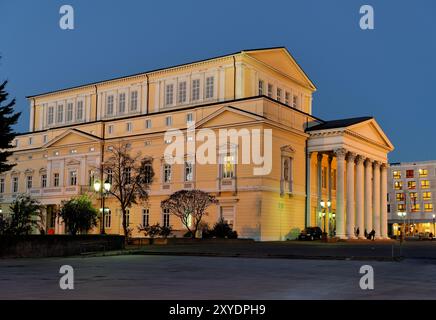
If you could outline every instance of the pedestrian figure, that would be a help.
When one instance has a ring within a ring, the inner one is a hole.
[[[356,237],[359,237],[360,232],[359,227],[357,227],[356,232]]]
[[[372,231],[370,233],[370,239],[374,241],[375,239],[375,233],[376,233],[374,229],[372,229]]]
[[[364,234],[365,239],[368,239],[368,233],[365,227]]]

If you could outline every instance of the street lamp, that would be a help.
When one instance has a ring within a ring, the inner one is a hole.
[[[101,220],[101,234],[105,234],[104,222],[105,212],[105,198],[109,192],[111,188],[111,184],[108,179],[103,184],[98,180],[97,179],[94,183],[94,188],[95,192],[100,193],[101,203],[101,213],[102,211]]]
[[[435,232],[436,234],[435,230],[436,232],[435,228],[435,224],[436,214],[434,214],[432,215],[433,219],[433,226],[434,232],[433,233],[433,237],[435,237]]]
[[[404,210],[403,212],[399,212],[397,213],[399,217],[402,217],[403,219],[403,229],[402,227],[403,231],[400,239],[401,241],[404,237],[405,239],[405,218],[407,213]]]
[[[324,219],[324,230],[323,235],[324,233],[326,238],[327,237],[326,228],[327,230],[326,219],[326,209],[331,207],[331,201],[325,201],[321,200],[320,203],[323,213],[322,211],[322,216]]]

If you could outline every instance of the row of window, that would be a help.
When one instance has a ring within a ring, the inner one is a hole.
[[[430,187],[430,181],[428,180],[422,180],[421,179],[420,184],[421,189],[429,189]],[[416,189],[417,187],[417,182],[415,181],[407,181],[407,188],[410,190]],[[395,181],[394,184],[394,189],[397,190],[402,190],[403,188],[403,182],[401,181]]]
[[[421,207],[419,203],[412,203],[411,206],[411,211],[413,212],[417,212],[421,211]],[[424,212],[432,212],[433,210],[433,204],[431,203],[424,203]],[[406,210],[406,205],[404,204],[397,204],[397,211],[400,212],[405,212]]]
[[[47,112],[47,125],[51,125],[55,123],[58,124],[62,124],[69,123],[75,121],[80,121],[84,120],[84,102],[79,100],[77,103],[67,102],[65,106],[63,103],[59,103],[56,107],[54,106],[49,106]]]
[[[428,177],[428,173],[429,173],[428,169],[424,169],[422,168],[417,170],[418,172],[418,177],[423,178]],[[411,169],[409,169],[405,171],[407,180],[408,179],[411,178],[415,178],[415,170]],[[402,175],[402,171],[400,170],[394,170],[392,173],[394,179],[401,179]],[[436,170],[435,168],[435,172],[436,174]]]
[[[265,84],[264,80],[259,80],[258,83],[258,94],[261,95],[266,95],[271,98],[275,98],[277,101],[282,102],[289,106],[300,109],[300,103],[298,95],[292,94],[288,91],[281,89],[283,88],[276,87],[275,93],[273,84],[269,83],[267,83],[265,88]]]
[[[148,226],[150,222],[150,209],[148,208],[143,208],[141,211],[141,225],[144,226]],[[168,209],[164,209],[162,213],[162,224],[165,228],[170,226],[170,213]],[[112,214],[110,210],[106,213],[105,212],[104,222],[105,228],[110,229],[112,225]],[[130,224],[130,211],[128,208],[126,211],[126,223],[128,227]],[[120,216],[120,212],[118,212],[119,214]]]
[[[425,200],[431,200],[432,196],[432,193],[429,191],[427,191],[422,193],[422,199]],[[396,201],[405,201],[405,194],[403,193],[396,193]],[[416,192],[410,192],[410,194],[409,195],[412,201],[416,201],[418,198],[418,193]]]
[[[134,112],[138,111],[138,91],[130,91],[130,98],[128,102],[126,98],[126,93],[123,92],[118,94],[118,102],[116,107],[115,104],[115,96],[112,94],[106,97],[106,116],[120,115],[124,114],[128,111],[129,112]]]
[[[188,97],[187,90],[187,81],[181,81],[177,83],[177,89],[174,84],[166,84],[165,89],[164,102],[165,106],[171,106],[175,104],[185,104],[189,102],[198,102],[201,98],[200,83],[200,79],[192,79],[191,86],[190,97]],[[203,92],[204,99],[214,99],[214,94],[215,78],[212,76],[210,76],[205,78],[204,94]]]

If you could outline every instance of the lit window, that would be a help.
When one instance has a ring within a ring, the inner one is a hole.
[[[67,122],[71,122],[73,119],[73,103],[67,103],[66,116],[66,120]]]
[[[132,91],[131,94],[130,105],[130,109],[131,111],[135,111],[137,110],[138,102],[138,92],[136,91]]]
[[[193,181],[193,164],[190,162],[185,162],[185,173],[184,177],[187,182]]]
[[[58,187],[59,185],[59,173],[54,173],[53,178],[53,185],[54,187]]]
[[[124,113],[125,111],[126,101],[126,97],[125,93],[121,93],[120,95],[119,93],[119,101],[118,110],[120,114]]]
[[[58,105],[57,110],[57,123],[59,123],[63,122],[63,105]]]
[[[200,80],[198,79],[196,79],[192,81],[192,98],[191,96],[192,101],[195,101],[200,99]]]
[[[207,77],[206,80],[206,99],[213,98],[214,94],[214,77]]]
[[[172,125],[172,118],[171,116],[167,116],[165,119],[166,126],[169,127]]]
[[[423,192],[423,200],[431,200],[432,195],[431,192],[427,191],[425,192]]]
[[[397,190],[402,190],[402,181],[395,181],[394,184],[394,189]]]
[[[73,186],[77,185],[77,171],[75,170],[73,170],[69,172],[69,181],[71,186]]]
[[[76,116],[76,120],[80,121],[83,120],[83,101],[78,101],[77,104]]]
[[[187,91],[187,86],[186,81],[184,81],[179,83],[178,92],[178,103],[185,103],[186,101],[187,94],[186,89]]]
[[[169,209],[164,209],[163,212],[163,226],[165,227],[169,227],[170,225],[170,214]]]
[[[398,204],[397,206],[397,210],[400,212],[404,212],[405,210],[405,204]]]
[[[165,164],[164,167],[164,183],[170,183],[171,181],[171,165],[167,164]]]
[[[405,198],[404,193],[397,193],[396,196],[396,201],[404,201]]]
[[[427,212],[432,212],[433,210],[433,204],[431,203],[425,203],[424,206],[424,211]]]
[[[228,155],[224,157],[222,167],[222,178],[232,178],[234,177],[235,161],[235,157],[232,155]]]
[[[152,127],[152,123],[150,119],[147,119],[145,122],[145,126],[148,130],[149,129]]]
[[[48,114],[47,121],[49,125],[53,124],[54,120],[54,107],[49,107],[48,110]]]
[[[173,103],[173,98],[174,88],[173,84],[168,84],[167,86],[166,84],[165,97],[165,105],[172,105]]]
[[[107,109],[106,111],[107,115],[112,115],[114,111],[114,97],[113,95],[109,95],[107,98]]]
[[[109,210],[105,210],[104,217],[105,228],[106,228],[110,229],[111,227],[111,211]]]
[[[277,101],[281,102],[282,98],[282,89],[278,88],[277,89]]]
[[[422,180],[421,183],[421,187],[422,189],[426,189],[430,188],[430,181],[428,180]]]
[[[29,175],[29,176],[26,177],[26,184],[27,190],[30,190],[32,188],[33,178],[33,177]]]
[[[416,189],[416,181],[409,181],[407,182],[408,184],[408,189]]]
[[[149,225],[149,208],[146,208],[142,209],[142,226],[144,227]]]
[[[397,170],[398,171],[393,171],[393,178],[396,179],[401,179],[401,171]]]
[[[427,177],[428,175],[428,170],[426,169],[419,169],[419,176],[422,177]]]
[[[273,85],[268,83],[268,97],[272,98],[273,92]]]
[[[418,203],[412,203],[412,212],[415,212],[420,211],[420,204]]]
[[[259,80],[258,85],[258,94],[259,96],[264,94],[264,82],[263,80]]]
[[[406,178],[414,178],[414,170],[406,170]]]

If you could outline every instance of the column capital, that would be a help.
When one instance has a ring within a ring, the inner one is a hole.
[[[379,168],[380,167],[382,163],[379,161],[373,161],[373,164],[374,168]]]
[[[384,162],[383,163],[382,162],[380,166],[381,168],[382,169],[387,169],[388,165],[388,164]]]
[[[347,160],[351,162],[352,161],[354,161],[357,155],[356,153],[352,152],[348,152],[347,155]]]
[[[317,159],[318,161],[322,161],[323,157],[323,153],[318,152],[317,155]]]
[[[347,150],[344,148],[339,148],[334,150],[334,153],[339,160],[344,160],[347,153]]]
[[[356,164],[358,165],[362,165],[366,159],[365,157],[361,155],[357,155],[356,158]]]
[[[364,162],[365,166],[372,166],[373,161],[372,159],[367,157]]]

